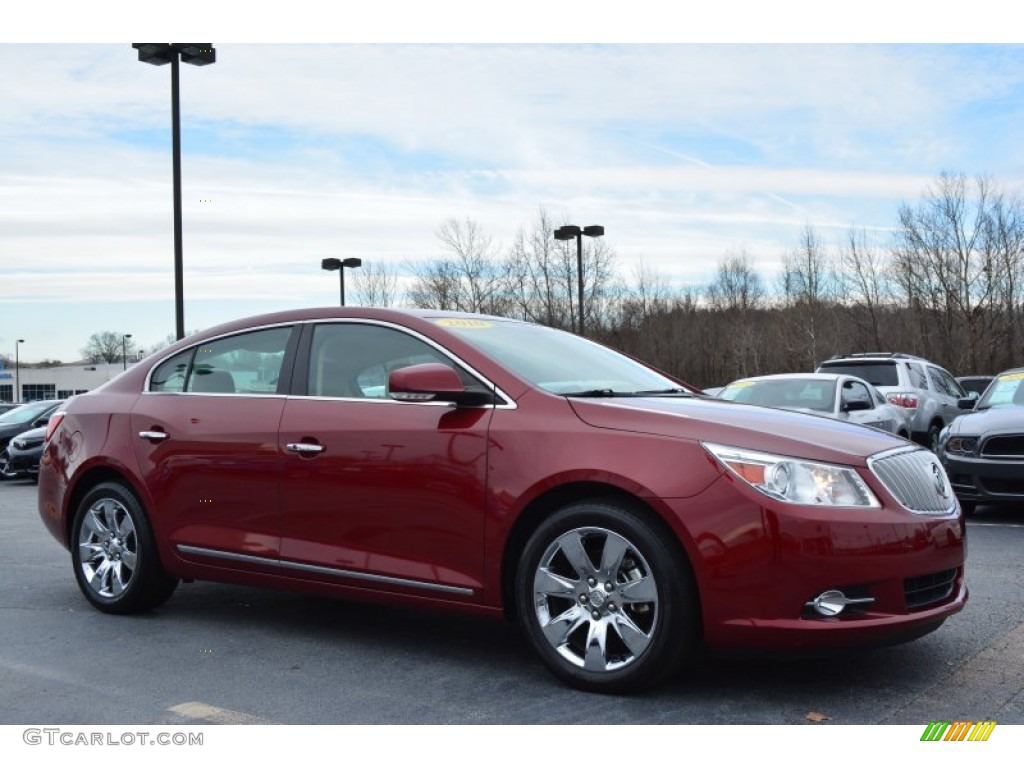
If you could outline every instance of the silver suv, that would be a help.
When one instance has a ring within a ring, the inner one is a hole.
[[[933,450],[937,449],[939,432],[957,416],[969,411],[959,408],[958,401],[967,395],[949,372],[926,359],[901,353],[862,353],[847,355],[836,355],[819,365],[817,373],[842,373],[860,377],[868,381],[884,394],[889,402],[907,411],[914,440]]]

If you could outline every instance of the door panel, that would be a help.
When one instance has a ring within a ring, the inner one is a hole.
[[[294,398],[287,402],[281,427],[280,444],[320,445],[322,452],[285,452],[283,460],[283,516],[282,559],[343,571],[478,590],[482,582],[482,545],[488,423],[494,411],[391,402]]]

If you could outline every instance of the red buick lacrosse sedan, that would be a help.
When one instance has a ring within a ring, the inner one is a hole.
[[[571,334],[515,320],[429,311],[318,309],[271,314],[219,326],[174,344],[91,393],[74,397],[52,419],[39,479],[39,511],[49,531],[70,551],[74,575],[86,599],[101,611],[123,614],[152,609],[168,599],[181,579],[230,581],[469,611],[513,618],[548,669],[571,685],[594,691],[633,691],[667,678],[702,646],[721,649],[814,650],[899,642],[931,632],[966,603],[964,521],[943,469],[931,452],[880,431],[809,415],[713,400],[626,356]]]

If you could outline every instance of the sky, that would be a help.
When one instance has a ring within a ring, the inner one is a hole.
[[[151,349],[174,331],[170,68],[140,63],[130,41],[164,33],[213,41],[218,59],[211,67],[181,67],[182,174],[185,325],[191,331],[254,313],[337,303],[338,275],[320,270],[323,257],[356,257],[409,274],[409,264],[443,255],[436,233],[446,219],[473,219],[502,251],[545,210],[557,223],[602,224],[624,279],[642,263],[677,288],[707,284],[721,259],[745,252],[769,283],[807,225],[830,247],[838,247],[852,227],[887,243],[902,203],[915,203],[943,170],[989,177],[1008,193],[1024,192],[1024,47],[997,38],[1002,29],[972,29],[960,5],[928,4],[942,22],[928,29],[871,0],[843,18],[842,4],[724,4],[719,16],[666,17],[663,3],[486,4],[390,4],[378,10],[327,14],[315,2],[248,3],[249,21],[182,1],[180,16],[132,22],[138,4],[48,5],[0,31],[0,354],[12,356],[17,338],[21,360],[76,360],[92,332],[131,333],[139,347]],[[113,10],[98,29],[94,7]],[[831,16],[806,16],[819,5],[829,6]]]

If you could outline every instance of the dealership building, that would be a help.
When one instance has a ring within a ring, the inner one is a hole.
[[[89,391],[114,378],[123,372],[124,366],[122,362],[110,363],[82,363],[42,367],[22,364],[16,369],[11,366],[5,366],[0,360],[0,402],[25,402],[44,399],[62,399]],[[20,397],[14,397],[16,385],[20,390]]]

